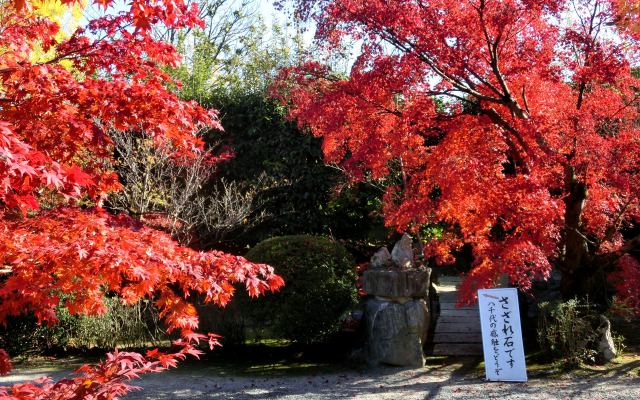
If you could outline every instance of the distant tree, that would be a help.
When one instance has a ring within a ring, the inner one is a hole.
[[[160,26],[155,30],[155,37],[173,44],[185,59],[180,67],[170,70],[171,75],[183,82],[178,94],[183,98],[204,101],[214,92],[240,91],[245,92],[258,92],[263,90],[279,68],[292,65],[304,48],[301,36],[282,26],[275,19],[268,28],[259,10],[259,2],[255,0],[199,0],[193,2],[199,5],[199,16],[205,24],[201,27],[184,27],[180,28]]]
[[[286,118],[286,110],[262,92],[244,92],[239,90],[233,93],[213,93],[205,105],[220,109],[222,123],[225,130],[222,138],[215,130],[204,136],[208,144],[223,140],[234,153],[234,157],[219,165],[217,176],[242,187],[254,188],[257,220],[253,214],[249,220],[258,222],[241,231],[235,231],[238,235],[230,234],[223,245],[239,248],[251,246],[270,237],[306,233],[327,235],[337,239],[349,241],[351,245],[357,245],[359,252],[367,252],[372,247],[386,241],[388,233],[380,216],[382,188],[387,182],[375,182],[353,185],[347,180],[341,168],[335,165],[327,165],[323,162],[321,141],[307,134]],[[200,231],[203,244],[216,245],[216,238],[204,231]],[[213,180],[209,186],[213,196],[220,181]]]
[[[178,69],[170,69],[169,73],[182,81],[183,85],[177,92],[184,99],[195,99],[203,106],[220,110],[220,121],[225,131],[209,130],[203,136],[209,149],[225,148],[234,153],[234,157],[217,166],[218,177],[223,177],[227,185],[226,190],[218,179],[203,184],[202,198],[215,197],[233,188],[247,199],[251,198],[255,205],[250,217],[241,220],[250,222],[229,230],[224,235],[203,225],[198,228],[198,238],[203,246],[243,248],[275,235],[310,233],[330,234],[343,239],[347,230],[359,237],[367,235],[368,210],[360,206],[355,207],[336,193],[335,186],[343,183],[342,172],[337,168],[323,165],[319,140],[307,136],[285,118],[284,109],[267,96],[266,90],[281,68],[293,66],[312,50],[302,41],[302,27],[283,24],[276,17],[268,28],[261,16],[254,12],[258,2],[213,1],[201,3],[213,10],[205,17],[205,29],[157,30],[164,37],[172,36],[186,61]],[[229,30],[228,34],[219,34],[222,28]],[[226,25],[221,25],[221,21],[232,21]]]

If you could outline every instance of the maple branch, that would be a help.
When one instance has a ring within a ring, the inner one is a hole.
[[[370,18],[361,18],[360,16],[340,5],[341,9],[352,17],[355,21],[359,21],[365,25],[370,27],[374,33],[378,34],[383,40],[405,53],[409,54],[414,53],[419,59],[427,64],[437,76],[448,82],[454,87],[459,90],[466,93],[471,94],[480,99],[495,102],[500,102],[499,99],[483,95],[472,88],[471,85],[467,85],[463,82],[451,75],[446,73],[431,59],[417,48],[417,45],[406,39],[400,39],[399,35],[390,28],[382,26],[378,23]]]
[[[625,255],[639,246],[640,246],[640,234],[627,241],[626,244],[616,251],[610,254],[605,264],[601,266],[602,270],[607,269],[614,265]]]
[[[412,53],[420,60],[427,64],[431,70],[444,80],[450,83],[453,87],[462,92],[473,96],[480,100],[488,101],[493,103],[504,104],[503,100],[498,98],[482,94],[469,85],[446,73],[433,61],[425,54],[419,50],[415,44],[407,40],[404,41],[404,43],[397,38],[389,36],[385,37],[382,39],[408,54]]]
[[[467,71],[477,79],[483,84],[488,87],[495,93],[499,96],[503,95],[501,91],[490,82],[486,79],[482,77],[475,71],[470,68],[466,67],[465,67]]]
[[[520,133],[510,124],[494,109],[490,108],[491,109],[481,109],[482,113],[490,118],[491,121],[511,134],[511,136],[505,135],[505,140],[511,151],[513,158],[522,165],[525,172],[530,170],[527,162],[511,138],[510,136],[515,137],[518,143],[525,153],[531,154],[531,152],[529,147]]]
[[[479,15],[480,22],[487,47],[490,57],[490,66],[502,90],[501,97],[503,100],[505,105],[518,117],[524,119],[528,119],[528,113],[524,111],[513,97],[499,66],[498,46],[502,36],[502,30],[498,33],[493,41],[491,40],[484,17],[485,0],[481,0],[480,7],[474,7]],[[494,91],[498,91],[491,84],[490,86]]]
[[[595,20],[599,6],[599,1],[595,1],[593,11],[591,14],[589,22],[589,27],[587,33],[588,36],[592,36],[591,45],[590,47],[585,48],[584,61],[584,66],[587,67],[590,61],[589,56],[592,48],[595,44],[596,38],[599,32],[599,26],[594,36],[593,33],[595,28],[594,25]],[[582,106],[584,99],[584,94],[586,90],[587,86],[587,81],[581,81],[579,86],[577,103],[576,105],[576,109],[580,110]],[[584,26],[584,22],[580,16],[578,11],[576,9],[576,12],[580,18],[580,19]],[[574,10],[575,8],[575,2],[574,4]]]
[[[477,79],[501,97],[497,98],[483,94],[475,89],[475,85],[470,82],[467,78],[463,77],[462,80],[446,72],[427,55],[418,48],[418,46],[407,38],[403,38],[391,28],[382,26],[378,23],[370,18],[364,18],[341,6],[343,11],[350,15],[355,20],[367,25],[385,41],[398,49],[408,54],[414,54],[420,60],[426,63],[434,73],[441,78],[452,85],[455,89],[473,96],[479,100],[505,105],[520,118],[528,118],[528,116],[511,96],[505,81],[497,65],[497,52],[494,53],[495,65],[494,72],[497,76],[499,82],[502,81],[506,94],[501,92],[493,85],[477,73],[469,68],[466,69]],[[501,37],[500,34],[496,41],[495,49]]]
[[[637,198],[634,196],[630,196],[627,200],[622,206],[616,217],[611,225],[607,229],[604,238],[599,242],[602,243],[606,242],[612,239],[614,234],[618,231],[623,220],[623,217],[625,213],[631,205],[631,203]]]
[[[633,105],[636,101],[640,99],[640,93],[636,93],[632,99],[613,113],[610,117],[610,118],[614,118],[617,114],[621,112],[627,108]]]
[[[525,107],[525,109],[530,115],[530,112],[527,100],[526,93],[526,87],[523,83],[522,90],[522,96]]]
[[[576,105],[576,109],[580,110],[583,102],[584,94],[584,93],[586,89],[586,82],[581,82],[579,86],[577,103]]]
[[[621,248],[617,253],[621,256],[626,253],[627,253],[632,250],[639,246],[640,246],[640,235],[637,235],[626,243],[626,245]]]
[[[369,186],[377,190],[381,193],[385,193],[386,187],[383,183],[385,179],[380,179],[374,180],[369,177],[358,182]],[[327,163],[324,165],[339,172],[344,176],[349,176],[349,171],[345,168],[336,163],[332,162],[331,163]]]
[[[581,231],[574,227],[568,227],[566,228],[574,232],[579,236],[586,242],[587,242],[593,245],[598,245],[598,244],[590,239],[583,233]]]
[[[520,145],[526,152],[530,152],[530,148],[518,130],[517,130],[502,117],[493,107],[489,109],[481,109],[482,113],[490,118],[490,120],[499,126],[511,133],[517,140]]]

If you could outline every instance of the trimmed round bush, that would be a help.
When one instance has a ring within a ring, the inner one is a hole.
[[[289,339],[305,343],[321,341],[337,331],[340,326],[340,316],[357,302],[356,274],[352,257],[342,245],[327,238],[307,235],[296,235],[271,238],[261,242],[248,252],[246,256],[250,261],[272,265],[276,271],[285,281],[285,285],[279,292],[266,294],[255,299],[244,299],[242,308],[255,327],[266,327],[273,337]]]

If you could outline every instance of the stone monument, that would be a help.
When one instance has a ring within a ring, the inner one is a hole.
[[[428,293],[431,269],[415,264],[411,237],[405,234],[396,244],[391,253],[384,247],[377,251],[371,259],[369,268],[364,272],[363,280],[364,290],[370,297],[365,305],[365,316],[367,336],[368,357],[370,364],[387,364],[400,366],[423,367],[425,362],[423,348],[426,340],[429,326]]]

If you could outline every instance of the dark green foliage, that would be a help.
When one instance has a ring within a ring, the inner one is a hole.
[[[220,176],[233,181],[251,182],[261,175],[265,175],[267,188],[263,195],[267,199],[266,206],[272,216],[266,225],[261,228],[262,232],[255,232],[258,240],[273,236],[294,233],[322,232],[326,211],[323,206],[328,202],[328,195],[339,174],[323,164],[319,140],[308,135],[303,135],[294,125],[283,118],[283,112],[278,106],[259,95],[245,95],[224,99],[217,106],[221,109],[222,122],[235,154],[234,158],[221,167]],[[221,104],[226,99],[227,104]]]
[[[352,187],[344,184],[345,178],[341,171],[324,164],[320,140],[300,131],[294,123],[286,120],[283,108],[265,97],[263,93],[237,93],[213,96],[204,104],[208,107],[219,109],[225,133],[212,131],[205,138],[209,144],[218,143],[223,137],[224,144],[234,151],[234,157],[220,166],[216,179],[223,178],[228,181],[240,183],[246,187],[262,187],[259,201],[268,215],[264,222],[235,238],[233,243],[224,245],[237,248],[254,245],[260,241],[270,237],[295,234],[318,234],[357,241],[368,240],[371,235],[384,240],[387,233],[379,213],[381,190],[370,185],[363,184]],[[220,246],[204,236],[201,240],[204,246]],[[337,185],[345,188],[337,191]]]
[[[200,300],[197,306],[197,310],[199,317],[199,330],[202,332],[213,332],[221,336],[220,341],[225,348],[241,346],[245,344],[247,337],[247,328],[245,318],[241,309],[241,302],[237,300],[237,296],[244,296],[247,301],[246,291],[242,288],[238,286],[238,290],[229,304],[222,308],[214,304],[207,304]]]
[[[388,242],[391,231],[385,227],[381,211],[383,188],[360,182],[343,187],[340,192],[331,198],[327,206],[327,215],[331,234],[340,239],[348,241],[365,241],[371,243],[376,249]]]
[[[0,347],[8,351],[11,356],[30,354],[47,354],[66,350],[73,335],[77,328],[78,322],[78,318],[69,315],[67,311],[59,313],[59,323],[51,327],[43,326],[37,324],[36,319],[32,314],[24,316],[14,317],[8,317],[6,326],[0,327]]]
[[[272,238],[262,242],[249,251],[246,256],[250,261],[271,264],[285,281],[285,286],[279,293],[269,293],[257,299],[240,298],[241,308],[254,327],[267,327],[273,337],[284,338],[307,343],[321,341],[339,330],[340,318],[357,301],[356,276],[353,259],[343,246],[327,238],[305,235]]]

